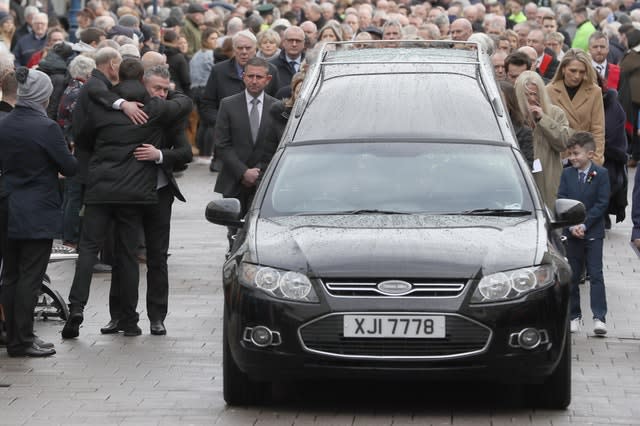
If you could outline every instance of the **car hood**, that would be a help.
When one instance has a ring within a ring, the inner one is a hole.
[[[440,215],[436,216],[416,215],[359,215],[355,216],[304,216],[258,219],[256,226],[255,249],[256,261],[263,265],[303,272],[311,276],[324,277],[396,277],[400,274],[404,277],[470,278],[482,271],[483,275],[493,272],[531,266],[541,254],[537,248],[546,246],[546,241],[540,243],[536,219],[531,217],[495,217]]]

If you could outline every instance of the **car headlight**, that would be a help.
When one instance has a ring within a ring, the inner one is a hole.
[[[497,302],[515,299],[535,290],[549,286],[554,282],[555,272],[554,266],[550,264],[514,270],[495,273],[483,277],[478,284],[471,298],[471,303],[478,303]]]
[[[241,283],[250,286],[254,286],[275,297],[282,299],[304,302],[318,302],[318,297],[309,278],[305,275],[297,272],[282,270],[270,267],[246,263],[243,262],[240,266],[239,276]]]

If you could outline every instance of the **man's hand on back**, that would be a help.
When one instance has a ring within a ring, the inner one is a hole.
[[[139,146],[134,150],[134,157],[139,161],[158,161],[160,158],[160,151],[154,146],[150,144],[143,144]]]
[[[148,115],[140,108],[144,107],[144,104],[137,102],[126,101],[121,104],[121,109],[134,124],[140,125],[145,124],[148,120]]]

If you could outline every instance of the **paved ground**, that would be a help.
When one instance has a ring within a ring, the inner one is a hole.
[[[94,276],[90,301],[79,340],[63,341],[59,338],[63,323],[56,320],[38,321],[36,325],[40,336],[55,343],[58,354],[48,359],[12,359],[0,350],[0,424],[14,425],[133,424],[307,425],[395,425],[606,424],[640,424],[640,261],[629,247],[630,221],[615,225],[608,235],[605,247],[606,280],[609,303],[609,336],[605,339],[594,337],[589,329],[573,336],[573,402],[567,411],[537,411],[522,408],[521,396],[517,389],[476,384],[442,388],[429,384],[407,386],[385,383],[298,384],[279,389],[280,402],[270,406],[228,409],[222,398],[221,367],[221,317],[222,313],[221,266],[226,244],[225,229],[206,223],[203,213],[206,202],[217,196],[212,191],[215,177],[204,164],[193,164],[179,182],[189,202],[175,204],[169,264],[171,285],[170,312],[167,322],[168,336],[149,336],[146,314],[141,312],[143,337],[101,336],[98,329],[108,321],[107,304],[109,274]],[[66,296],[73,276],[73,261],[50,265],[49,272],[57,289]],[[145,293],[145,283],[141,282],[141,294]]]

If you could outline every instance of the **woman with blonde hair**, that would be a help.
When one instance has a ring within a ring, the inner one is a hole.
[[[257,36],[257,43],[258,51],[256,55],[258,57],[268,60],[278,57],[280,54],[281,50],[279,47],[281,43],[281,38],[279,34],[275,31],[271,29],[267,29],[260,32]]]
[[[534,162],[533,173],[535,181],[546,205],[553,211],[563,167],[561,155],[566,149],[565,145],[572,132],[568,120],[563,110],[551,102],[548,95],[543,81],[538,73],[531,71],[524,71],[517,79],[515,83],[515,91],[519,109],[524,118],[524,124],[533,130],[533,156]]]
[[[597,83],[596,75],[589,55],[580,49],[570,49],[566,53],[559,65],[553,80],[547,87],[547,92],[552,102],[564,110],[571,128],[576,131],[586,131],[592,133],[596,143],[596,155],[593,161],[598,165],[602,166],[604,161],[604,108],[601,90]]]

